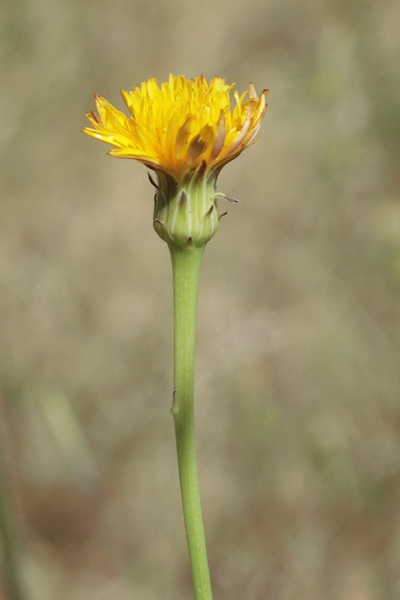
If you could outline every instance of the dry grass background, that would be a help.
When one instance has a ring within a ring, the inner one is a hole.
[[[400,191],[399,3],[395,0],[308,0],[304,2],[269,0],[185,2],[18,0],[2,5],[0,41],[2,54],[1,129],[2,181],[0,255],[1,393],[7,479],[20,546],[20,558],[29,600],[182,600],[192,597],[179,494],[172,419],[169,413],[172,389],[172,296],[168,250],[152,231],[152,191],[142,165],[105,156],[107,147],[80,134],[95,91],[122,108],[119,91],[154,76],[163,82],[169,74],[221,76],[245,90],[249,81],[271,90],[262,139],[223,172],[218,189],[243,200],[221,223],[221,230],[205,252],[199,299],[196,396],[199,462],[209,556],[216,600],[397,600],[400,596],[400,371],[399,367]]]

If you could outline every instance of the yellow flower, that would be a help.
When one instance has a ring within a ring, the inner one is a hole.
[[[187,81],[183,76],[175,77],[170,75],[169,82],[158,87],[157,79],[151,79],[130,92],[121,90],[122,96],[131,114],[129,118],[104,99],[95,95],[95,99],[99,117],[93,112],[86,115],[93,128],[83,128],[84,133],[114,146],[108,154],[118,157],[135,159],[156,171],[162,170],[178,180],[189,171],[193,171],[205,162],[207,172],[215,169],[218,173],[221,167],[234,158],[254,141],[260,129],[261,121],[266,109],[266,89],[257,97],[253,84],[249,84],[249,99],[245,99],[247,91],[241,96],[235,91],[236,105],[232,111],[229,94],[234,85],[228,86],[223,79],[216,77],[208,84],[204,76]]]
[[[156,172],[156,183],[150,176],[150,180],[156,189],[154,212],[154,227],[159,236],[171,246],[182,248],[189,246],[203,246],[217,231],[219,224],[217,202],[219,198],[235,201],[224,194],[216,193],[216,181],[222,167],[237,156],[254,141],[260,129],[262,118],[266,109],[266,89],[257,97],[253,84],[249,84],[249,97],[246,101],[247,91],[241,96],[235,91],[235,106],[232,111],[229,94],[234,85],[228,86],[223,79],[216,77],[208,84],[204,77],[188,80],[170,75],[169,82],[158,87],[157,79],[150,79],[132,92],[120,91],[130,112],[130,117],[116,109],[105,99],[94,95],[99,116],[92,112],[86,115],[93,128],[83,128],[84,133],[112,145],[109,155],[135,159]]]

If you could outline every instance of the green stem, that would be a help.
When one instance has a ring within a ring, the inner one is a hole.
[[[186,532],[195,596],[195,600],[212,600],[212,593],[208,565],[201,506],[196,457],[194,421],[194,356],[197,295],[199,275],[204,246],[200,247],[189,245],[184,248],[176,248],[171,245],[170,249],[173,269],[174,301],[174,396],[172,412],[174,418],[180,482]]]

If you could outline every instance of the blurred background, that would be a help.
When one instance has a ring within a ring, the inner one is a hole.
[[[4,471],[27,600],[185,600],[192,596],[177,473],[172,416],[172,291],[169,252],[152,229],[153,193],[143,165],[106,156],[108,147],[81,134],[86,112],[94,108],[94,91],[124,110],[120,92],[154,76],[165,82],[169,75],[223,77],[243,92],[251,80],[259,91],[270,88],[262,138],[221,173],[218,189],[243,201],[230,209],[204,257],[199,296],[196,372],[197,444],[209,560],[216,600],[397,600],[400,596],[400,172],[399,3],[395,0],[249,1],[207,0],[201,2],[122,0],[112,2],[45,0],[10,0],[1,7],[0,34],[2,59],[1,126],[2,189],[0,230],[0,389]]]

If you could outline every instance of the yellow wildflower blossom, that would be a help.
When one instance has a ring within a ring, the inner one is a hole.
[[[95,95],[98,116],[94,111],[86,115],[93,128],[84,127],[83,132],[94,138],[110,144],[114,148],[108,152],[114,157],[131,158],[144,164],[156,173],[158,182],[151,181],[156,188],[154,218],[154,229],[169,244],[181,247],[190,244],[197,246],[204,245],[218,230],[219,219],[216,208],[218,198],[232,199],[216,191],[216,180],[222,167],[237,156],[254,141],[260,129],[262,118],[266,109],[266,89],[258,98],[253,84],[249,84],[249,95],[234,93],[235,105],[232,111],[229,93],[235,85],[227,85],[224,79],[216,77],[208,83],[204,77],[187,80],[182,76],[176,77],[170,75],[168,83],[164,83],[159,87],[156,79],[151,79],[129,92],[121,90],[122,96],[130,112],[129,118],[103,98]]]
[[[266,89],[258,98],[252,83],[249,87],[249,99],[245,99],[247,91],[241,96],[235,91],[236,104],[232,112],[229,94],[234,85],[226,85],[224,79],[216,77],[208,84],[204,76],[187,81],[183,76],[174,77],[170,74],[169,82],[158,87],[157,80],[152,79],[129,92],[121,90],[122,96],[131,114],[130,118],[115,108],[105,99],[94,95],[99,117],[93,112],[86,115],[93,128],[84,128],[84,132],[94,138],[111,144],[113,148],[108,154],[118,157],[135,159],[155,170],[161,169],[178,179],[189,170],[195,170],[204,160],[208,170],[222,166],[234,158],[245,148],[253,142],[258,133],[266,107]]]

